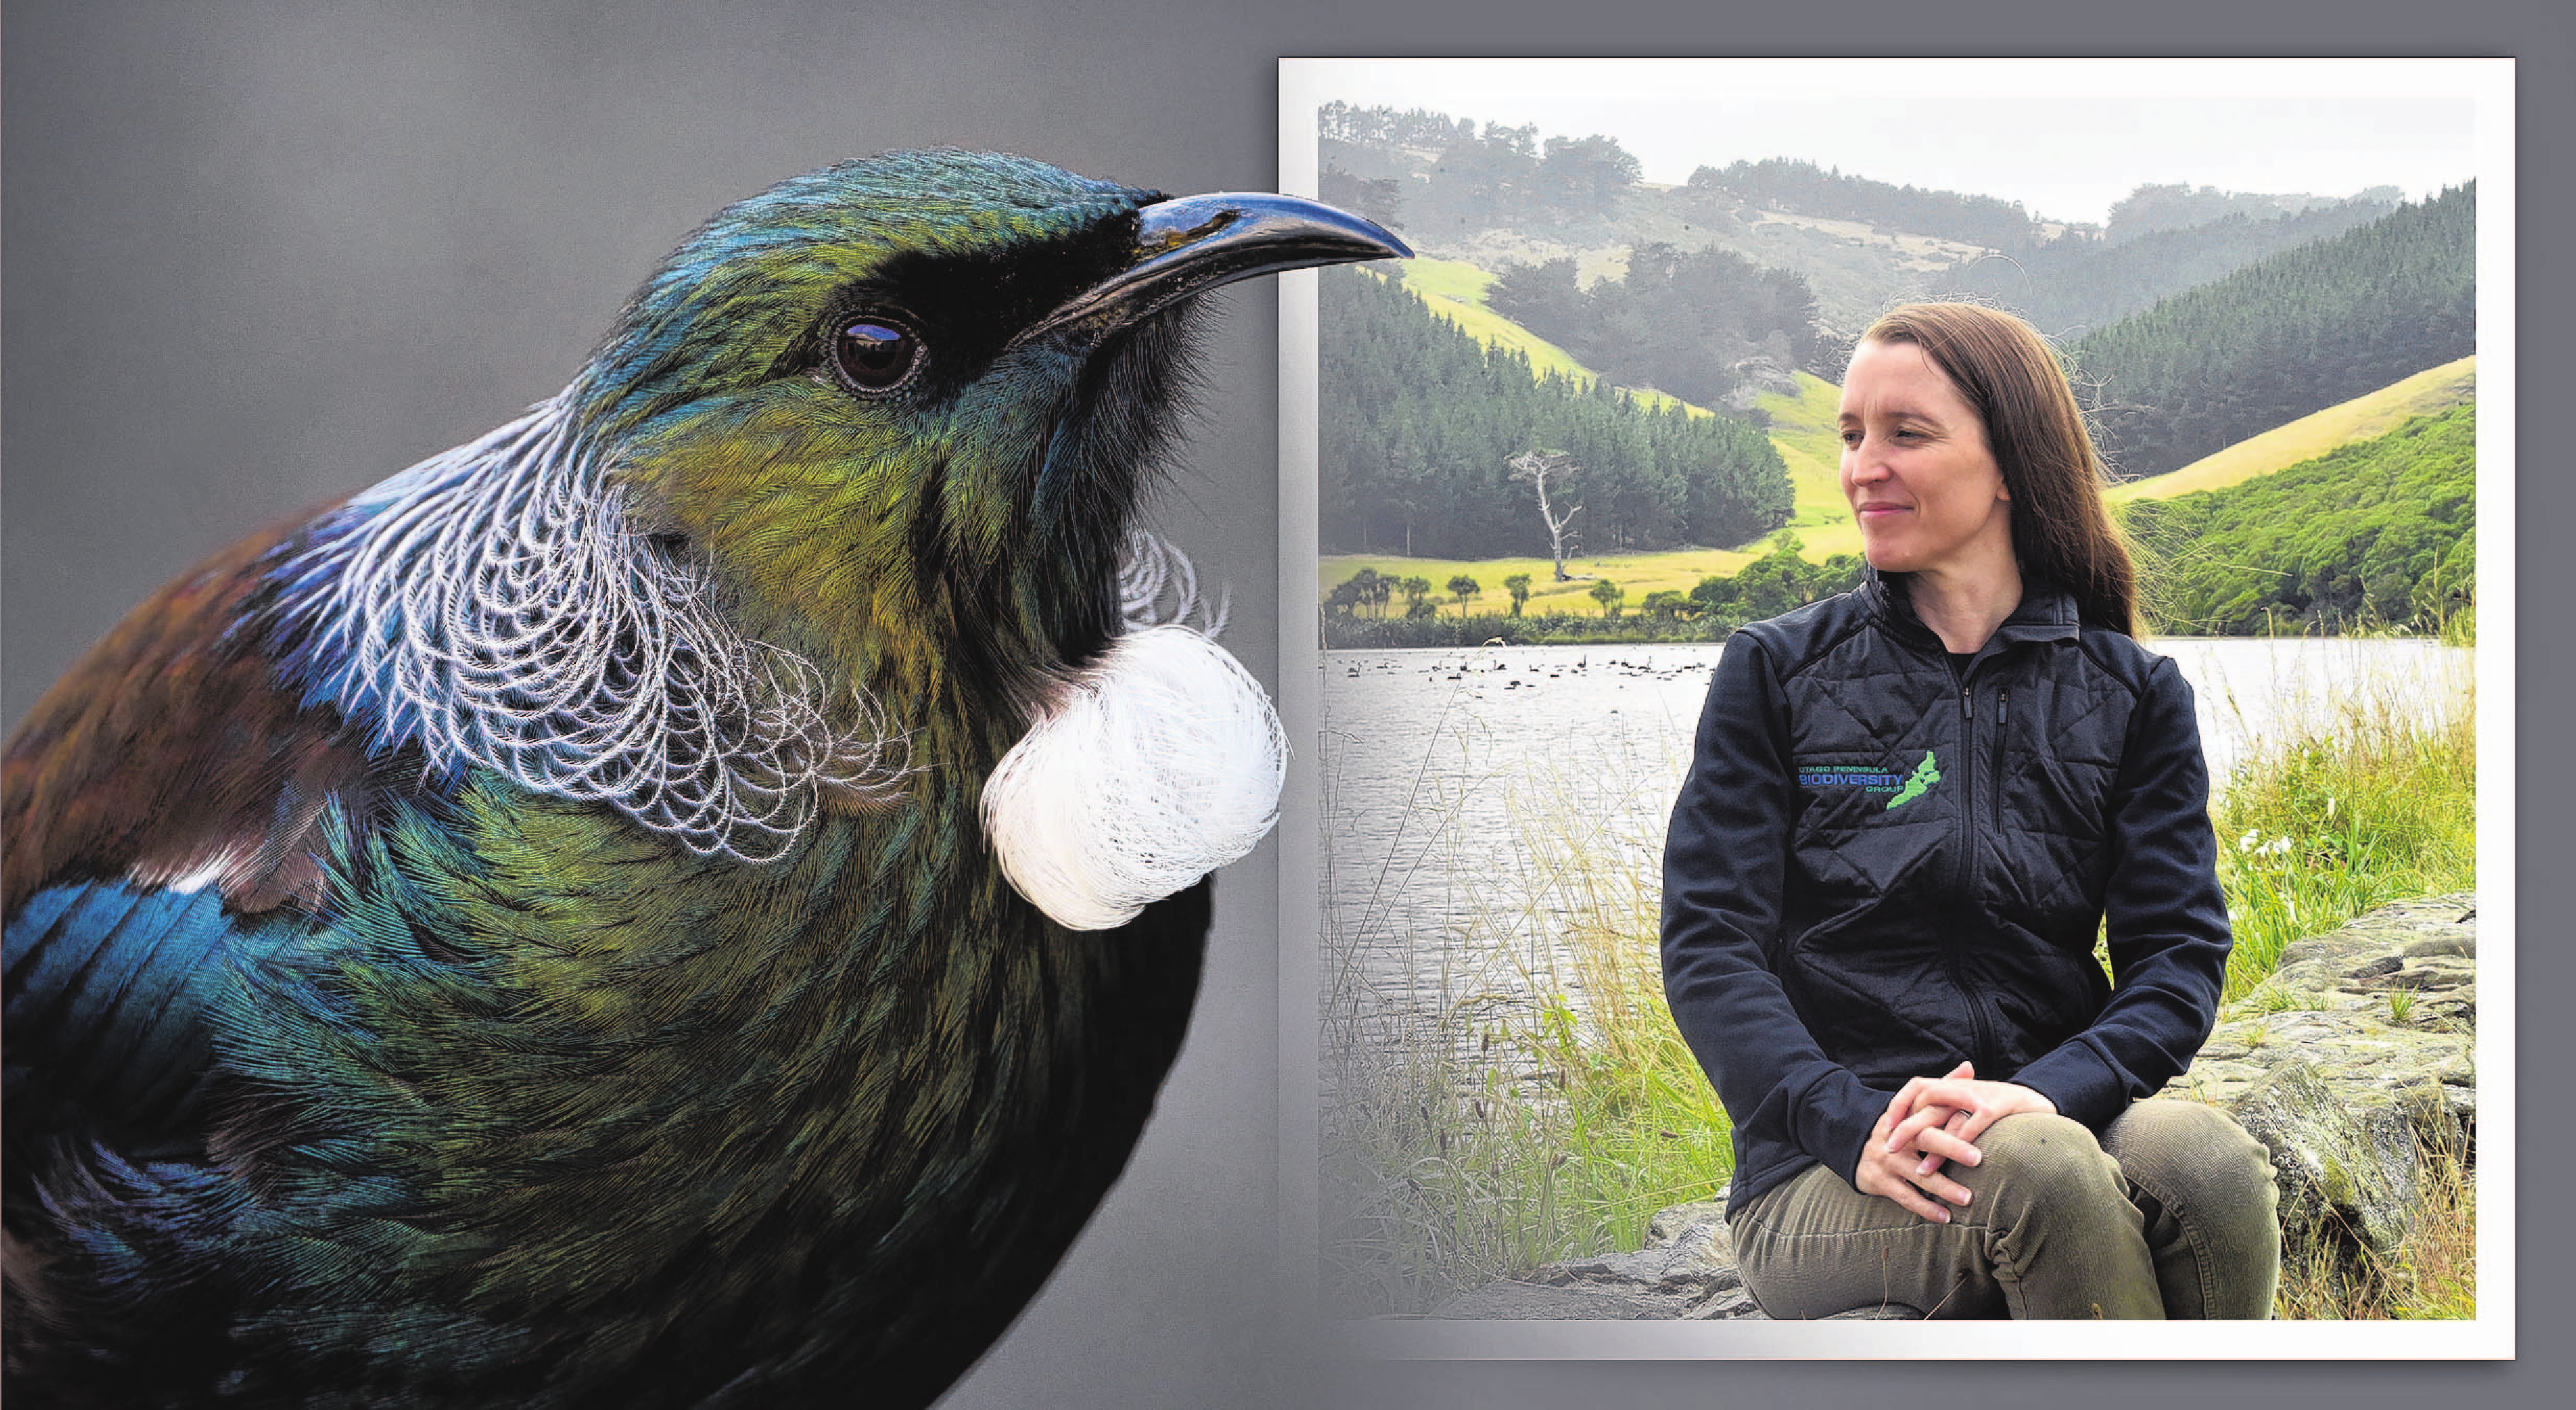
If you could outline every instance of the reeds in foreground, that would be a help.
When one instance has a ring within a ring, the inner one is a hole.
[[[1329,1307],[1343,1315],[1422,1312],[1464,1289],[1570,1255],[1640,1244],[1648,1217],[1667,1205],[1711,1197],[1732,1169],[1726,1117],[1665,1008],[1656,945],[1660,879],[1660,808],[1653,837],[1620,831],[1642,791],[1668,796],[1677,777],[1579,781],[1544,769],[1506,781],[1518,841],[1513,869],[1494,869],[1478,840],[1456,838],[1446,818],[1425,821],[1454,897],[1446,934],[1419,938],[1445,956],[1435,990],[1396,1004],[1372,998],[1353,950],[1365,917],[1327,918],[1327,933],[1341,938],[1325,955],[1324,1273]],[[1418,958],[1416,937],[1380,945]]]

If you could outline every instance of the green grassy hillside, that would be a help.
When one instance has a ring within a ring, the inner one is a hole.
[[[1557,345],[1487,307],[1485,294],[1496,276],[1471,263],[1418,256],[1398,266],[1404,287],[1422,298],[1426,306],[1487,346],[1517,352],[1529,358],[1534,375],[1560,374],[1588,386],[1599,381],[1599,376]],[[1659,410],[1679,404],[1695,417],[1715,414],[1706,408],[1686,403],[1657,390],[1630,390],[1642,405]]]
[[[2227,635],[2331,633],[2376,630],[2449,634],[2475,596],[2475,407],[2461,405],[2228,488],[2131,503],[2119,511],[2132,535],[2162,562],[2154,606],[2173,631]]]
[[[1819,563],[1837,553],[1860,553],[1862,542],[1839,485],[1840,440],[1836,422],[1840,388],[1822,379],[1800,371],[1797,395],[1764,394],[1755,405],[1770,418],[1770,438],[1789,468],[1795,497],[1790,524],[1802,543],[1801,557]]]
[[[2476,358],[2472,356],[2449,362],[2242,441],[2168,475],[2113,486],[2105,496],[2114,505],[2145,499],[2169,499],[2182,494],[2227,487],[2325,454],[2345,444],[2384,435],[2416,416],[2429,415],[2475,401]]]
[[[1486,346],[1516,351],[1529,358],[1535,374],[1543,376],[1552,372],[1589,384],[1599,379],[1562,349],[1485,307],[1485,292],[1494,276],[1468,263],[1418,256],[1397,266],[1405,288],[1421,297],[1426,305]]]

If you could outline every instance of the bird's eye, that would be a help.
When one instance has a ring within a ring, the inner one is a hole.
[[[842,326],[835,334],[832,353],[833,366],[841,382],[853,392],[872,395],[894,391],[910,380],[922,359],[922,340],[905,326],[872,318],[858,318]]]

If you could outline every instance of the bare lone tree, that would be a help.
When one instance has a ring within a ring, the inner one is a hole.
[[[1540,511],[1550,533],[1555,582],[1570,581],[1564,566],[1566,527],[1583,506],[1575,505],[1560,516],[1553,511],[1546,488],[1550,476],[1560,477],[1560,484],[1578,470],[1569,453],[1534,449],[1511,458],[1507,463],[1511,467],[1509,479],[1533,485]]]

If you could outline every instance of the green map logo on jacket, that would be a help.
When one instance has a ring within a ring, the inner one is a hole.
[[[1890,811],[1923,795],[1942,778],[1936,766],[1934,752],[1927,750],[1923,758],[1901,789],[1886,805]]]
[[[1892,809],[1924,795],[1941,778],[1932,752],[1928,750],[1911,775],[1901,777],[1894,772],[1852,768],[1840,765],[1799,765],[1798,782],[1802,788],[1815,791],[1838,787],[1856,787],[1868,794],[1891,794],[1885,807]]]

